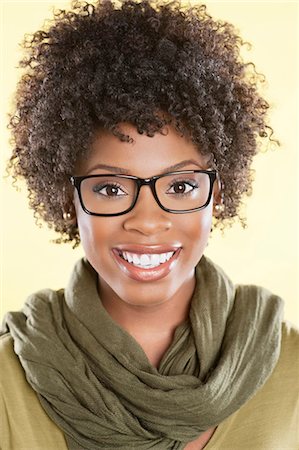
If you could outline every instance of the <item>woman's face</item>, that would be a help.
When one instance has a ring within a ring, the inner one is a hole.
[[[105,217],[88,215],[83,211],[76,190],[74,196],[74,202],[81,241],[87,258],[99,275],[99,289],[104,291],[106,295],[115,296],[130,305],[148,306],[161,304],[180,292],[184,292],[191,284],[195,285],[195,267],[203,255],[211,227],[213,204],[213,196],[209,205],[203,210],[191,213],[175,214],[162,210],[154,198],[149,186],[142,186],[135,207],[129,212],[121,216]],[[181,137],[170,125],[166,136],[156,132],[154,138],[139,134],[132,125],[125,123],[121,125],[122,131],[129,134],[134,141],[129,143],[123,142],[107,131],[102,131],[95,137],[89,157],[78,168],[76,175],[90,175],[116,173],[110,169],[104,168],[99,165],[126,169],[126,174],[147,178],[171,171],[168,167],[182,163],[176,170],[190,170],[207,169],[207,157],[202,156],[192,142],[185,137]],[[175,252],[169,261],[161,264],[158,268],[148,269],[135,267],[120,256],[119,251],[126,251],[132,254],[157,254]],[[217,187],[215,182],[214,193]]]

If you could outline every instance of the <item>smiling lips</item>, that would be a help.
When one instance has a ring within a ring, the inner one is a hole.
[[[166,276],[173,268],[180,253],[181,247],[175,246],[154,246],[150,247],[146,246],[129,246],[131,247],[115,248],[112,251],[120,267],[129,277],[139,281],[150,281],[157,280]]]

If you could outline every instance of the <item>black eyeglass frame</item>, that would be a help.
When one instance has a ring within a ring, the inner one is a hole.
[[[81,206],[85,213],[95,216],[105,216],[103,217],[119,216],[128,213],[133,209],[137,202],[141,186],[145,185],[149,185],[153,195],[158,205],[167,212],[178,214],[195,212],[206,208],[210,202],[214,183],[217,177],[217,170],[186,170],[184,171],[178,171],[161,174],[145,179],[130,175],[118,174],[104,174],[81,176],[72,176],[68,179],[77,190]],[[106,176],[113,177],[131,179],[137,183],[137,189],[136,194],[131,206],[123,212],[112,214],[101,214],[92,212],[87,209],[84,204],[81,193],[81,184],[84,179],[93,178],[97,178],[108,177]],[[172,210],[165,207],[161,204],[157,195],[155,186],[158,179],[171,175],[189,174],[192,173],[205,173],[209,175],[210,183],[210,188],[208,198],[206,202],[203,206],[189,210]]]

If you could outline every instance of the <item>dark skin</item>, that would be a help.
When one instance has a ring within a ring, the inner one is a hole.
[[[195,286],[195,267],[202,256],[208,240],[212,223],[213,205],[219,201],[219,183],[215,182],[211,202],[205,209],[189,214],[173,214],[162,210],[156,202],[149,187],[142,187],[135,207],[128,214],[112,217],[99,217],[86,214],[81,207],[77,193],[74,193],[74,205],[82,244],[87,258],[98,274],[98,290],[103,305],[112,318],[131,335],[141,347],[154,367],[158,367],[162,357],[172,341],[176,327],[188,318],[190,303]],[[170,166],[192,160],[176,170],[193,169],[209,169],[208,157],[202,155],[188,137],[182,137],[169,125],[167,135],[157,134],[153,137],[138,134],[133,125],[121,124],[122,128],[134,139],[133,143],[122,142],[112,134],[103,130],[95,137],[89,157],[78,165],[76,175],[113,173],[109,170],[100,168],[99,163],[126,169],[128,174],[145,178],[166,172]],[[159,244],[180,245],[182,249],[176,264],[167,276],[157,281],[136,281],[120,270],[115,261],[111,249],[122,244],[133,244],[154,245]],[[209,440],[215,429],[208,430],[195,441],[188,444],[186,449],[201,449]]]

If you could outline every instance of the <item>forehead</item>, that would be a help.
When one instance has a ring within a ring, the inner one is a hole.
[[[203,168],[207,168],[208,159],[207,155],[203,156],[189,137],[181,136],[170,124],[163,129],[163,134],[157,132],[153,137],[149,137],[145,134],[139,134],[136,128],[132,124],[122,123],[119,127],[122,133],[127,134],[130,138],[130,142],[124,142],[107,130],[102,129],[97,132],[92,143],[90,151],[86,158],[79,166],[80,175],[85,175],[89,173],[96,173],[109,172],[109,168],[103,169],[100,165],[110,166],[110,171],[116,172],[111,169],[116,167],[120,168],[119,173],[125,173],[142,177],[149,177],[164,172],[166,168],[177,164],[183,161],[191,159]]]

